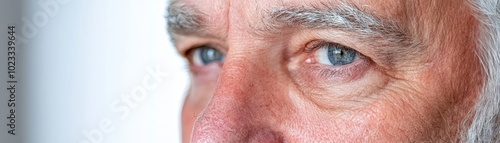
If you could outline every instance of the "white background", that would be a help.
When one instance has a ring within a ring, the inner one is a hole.
[[[24,13],[24,17],[34,25],[37,32],[27,39],[29,40],[22,52],[24,60],[25,97],[29,98],[24,105],[27,109],[24,117],[27,121],[24,125],[24,141],[36,143],[82,143],[86,142],[135,143],[167,143],[180,142],[180,111],[188,82],[187,67],[185,61],[178,56],[167,35],[164,17],[167,0],[66,0],[66,2],[58,2],[58,7],[52,7],[48,11],[39,4],[51,0],[26,0],[27,8]],[[151,90],[146,90],[147,95],[141,96],[141,100],[133,100],[133,107],[123,102],[123,98],[130,97],[136,89],[143,88],[142,81],[151,75],[146,69],[154,69],[159,68],[169,76],[161,76],[160,82],[148,80],[152,83],[157,83],[158,87]],[[104,121],[110,121],[114,130],[103,133],[98,126]],[[122,112],[118,112],[112,109],[117,106],[130,108],[130,113],[121,119]],[[44,13],[48,16],[47,20],[39,16]],[[55,15],[48,15],[53,11]],[[26,26],[25,22],[19,26]],[[90,138],[85,133],[91,134]]]

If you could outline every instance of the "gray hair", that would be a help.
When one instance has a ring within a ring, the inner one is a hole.
[[[497,0],[471,0],[470,3],[471,8],[475,11],[476,18],[479,22],[478,28],[477,55],[481,62],[485,77],[483,86],[484,86],[478,98],[475,106],[469,116],[471,123],[468,129],[465,130],[462,136],[462,142],[500,142],[500,2]]]

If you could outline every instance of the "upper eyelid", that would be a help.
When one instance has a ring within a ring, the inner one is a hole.
[[[191,57],[193,53],[194,50],[199,48],[206,47],[212,48],[220,52],[224,55],[226,54],[226,52],[222,50],[220,50],[222,49],[217,47],[219,46],[214,46],[211,44],[199,44],[197,45],[191,46],[188,48],[187,49],[183,54],[183,56],[191,61],[192,60]]]
[[[226,54],[227,48],[226,48],[220,44],[219,44],[215,42],[210,42],[208,39],[207,41],[195,42],[188,44],[190,45],[186,44],[184,47],[180,47],[177,49],[181,49],[183,50],[179,50],[180,54],[186,57],[189,56],[189,55],[192,51],[193,50],[197,48],[204,47],[202,46],[207,46],[215,49],[219,51],[224,54]]]
[[[307,43],[304,48],[304,52],[306,53],[310,53],[316,50],[319,45],[320,47],[320,45],[325,43],[321,40],[314,40],[314,41]]]
[[[364,56],[364,54],[363,54],[354,48],[340,43],[327,41],[328,40],[317,40],[307,43],[304,49],[305,54],[306,53],[310,53],[313,52],[319,48],[323,47],[321,46],[326,46],[328,44],[338,45],[355,51],[356,53]]]
[[[176,37],[173,41],[174,45],[177,50],[179,54],[185,56],[188,52],[191,49],[204,45],[209,45],[219,50],[219,51],[226,52],[227,50],[227,46],[225,45],[225,41],[219,39],[207,37],[189,36],[178,36],[180,37]]]

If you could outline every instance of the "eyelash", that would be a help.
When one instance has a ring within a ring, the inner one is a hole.
[[[321,48],[325,48],[325,44],[337,44],[339,43],[329,42],[322,40],[317,40],[308,43],[305,47],[304,51],[307,55],[306,61],[304,63],[308,66],[304,66],[311,72],[319,79],[325,79],[329,81],[345,81],[347,82],[359,78],[363,73],[370,66],[371,60],[356,50],[351,49],[355,51],[359,58],[351,63],[347,64],[348,65],[334,66],[321,64],[315,61],[316,57],[315,53]]]
[[[367,64],[363,62],[358,62],[360,63],[353,63],[353,65],[348,65],[349,67],[326,68],[322,67],[323,68],[316,68],[317,72],[315,73],[321,78],[326,79],[332,81],[350,81],[358,78],[363,70],[368,64]]]
[[[200,44],[198,45],[192,46],[183,53],[182,55],[191,62],[192,62],[193,59],[192,58],[194,54],[195,50],[202,48],[211,48],[216,50],[221,53],[225,55],[225,53],[221,50],[220,50],[219,46],[217,46],[210,44]]]
[[[300,71],[308,71],[309,75],[313,75],[312,78],[316,78],[320,81],[343,81],[347,82],[359,78],[370,65],[371,64],[371,60],[356,50],[349,48],[354,50],[359,58],[352,62],[346,65],[337,66],[333,66],[321,64],[315,61],[316,57],[315,52],[322,48],[325,48],[325,44],[339,44],[334,42],[328,42],[325,40],[316,40],[306,44],[303,52],[307,55],[306,60]],[[191,63],[189,67],[194,74],[198,73],[209,72],[209,68],[205,66],[198,66],[192,65],[192,58],[194,50],[201,47],[208,46],[220,51],[224,54],[220,49],[215,46],[205,44],[201,45],[194,46],[185,52],[185,56]],[[309,60],[309,62],[306,61]]]
[[[214,74],[214,68],[222,68],[220,67],[224,64],[222,63],[218,63],[218,62],[205,65],[196,65],[194,60],[193,57],[195,53],[195,50],[202,48],[212,48],[225,55],[225,53],[216,46],[215,46],[211,44],[200,44],[198,45],[192,46],[183,54],[185,58],[189,61],[189,66],[188,64],[189,69],[193,75],[198,76],[196,77],[203,78],[212,77],[216,75],[219,73],[217,71],[215,75]]]

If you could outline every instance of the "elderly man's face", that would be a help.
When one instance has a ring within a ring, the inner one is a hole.
[[[335,0],[240,0],[178,0],[169,7],[169,23],[176,47],[189,61],[192,74],[191,87],[186,98],[182,114],[183,141],[204,142],[361,142],[372,141],[376,142],[393,141],[399,142],[453,140],[457,139],[461,126],[474,103],[482,85],[480,64],[475,55],[476,23],[466,2],[459,0],[412,1],[398,0],[389,1],[373,0],[347,0],[343,2]]]

